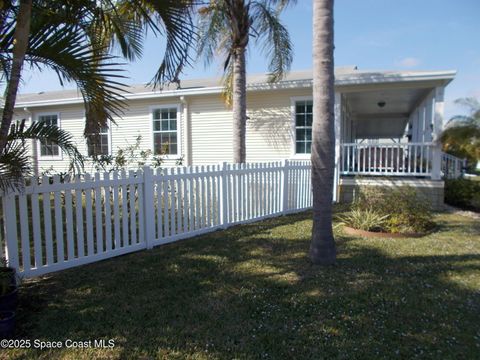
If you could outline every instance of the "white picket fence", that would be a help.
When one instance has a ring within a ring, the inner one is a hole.
[[[101,260],[210,232],[233,225],[293,212],[301,211],[311,207],[312,199],[310,161],[284,161],[266,163],[232,164],[170,168],[155,172],[147,167],[140,171],[119,172],[89,175],[62,182],[57,175],[51,183],[49,178],[31,179],[23,194],[13,193],[2,196],[4,251],[10,265],[18,269],[19,273],[26,277],[35,276]]]

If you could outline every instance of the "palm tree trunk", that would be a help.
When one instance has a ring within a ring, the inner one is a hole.
[[[28,41],[30,29],[30,22],[32,6],[32,0],[21,0],[16,22],[14,37],[13,55],[10,79],[9,79],[5,93],[5,100],[0,129],[0,153],[3,152],[7,142],[7,137],[10,127],[12,121],[14,108],[23,65],[25,56],[28,46]]]
[[[334,70],[333,51],[334,47],[333,36],[333,0],[314,0],[313,7],[313,113],[312,146],[311,160],[312,164],[313,212],[313,220],[312,239],[310,249],[310,256],[313,264],[327,265],[334,264],[336,260],[336,250],[332,226],[332,211],[335,149],[334,114]]]
[[[233,159],[234,163],[244,163],[246,160],[246,94],[246,76],[245,53],[245,48],[236,48],[233,58],[233,92],[232,96],[233,108]]]

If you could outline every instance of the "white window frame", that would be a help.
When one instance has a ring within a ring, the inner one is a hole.
[[[159,110],[166,109],[176,108],[177,112],[177,130],[176,128],[177,136],[177,154],[169,154],[161,155],[163,159],[168,160],[176,160],[182,156],[182,131],[181,133],[182,125],[182,113],[181,104],[177,103],[173,104],[162,104],[149,106],[150,132],[151,136],[150,141],[152,153],[152,156],[159,156],[155,154],[155,147],[154,134],[159,132],[154,130],[154,123],[153,114],[155,110]]]
[[[49,161],[52,160],[54,161],[63,160],[63,152],[59,146],[59,155],[42,155],[41,152],[41,141],[37,139],[37,145],[36,143],[37,148],[38,160],[42,161],[45,160]],[[49,116],[56,115],[57,117],[57,127],[61,129],[61,120],[60,113],[58,112],[43,112],[39,113],[35,113],[35,122],[39,122],[40,121],[40,117],[45,116]]]
[[[291,102],[291,130],[292,134],[291,155],[292,159],[310,159],[312,154],[308,153],[302,153],[300,154],[296,153],[296,102],[301,101],[313,101],[313,96],[299,96],[290,98]]]
[[[111,125],[111,121],[107,119],[107,123],[108,131],[106,134],[107,134],[108,144],[108,154],[106,155],[112,155],[112,138]],[[86,137],[84,138],[85,152],[87,157],[93,157],[88,154],[88,138]],[[86,116],[84,116],[84,121],[86,121]]]

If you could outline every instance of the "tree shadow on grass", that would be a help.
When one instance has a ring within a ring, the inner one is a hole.
[[[465,216],[458,215],[448,216],[446,212],[436,217],[437,229],[440,231],[450,232],[455,233],[453,232],[459,231],[465,234],[476,236],[480,236],[480,222],[478,219],[465,217]],[[465,225],[468,224],[468,226]]]
[[[22,291],[19,337],[49,340],[114,338],[117,346],[114,350],[78,350],[73,356],[77,358],[107,357],[130,358],[269,358],[273,359],[294,358],[413,358],[474,358],[478,352],[480,311],[478,285],[472,278],[480,274],[480,254],[397,256],[390,250],[384,250],[375,243],[344,237],[338,240],[339,254],[337,267],[322,268],[311,265],[306,255],[309,244],[311,222],[308,213],[238,227],[169,245],[54,274],[39,281],[26,283]],[[64,349],[60,351],[42,352],[33,350],[19,355],[49,358],[60,358],[70,354]]]

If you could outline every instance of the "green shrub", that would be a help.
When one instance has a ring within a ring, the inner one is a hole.
[[[360,218],[369,219],[372,221],[375,219],[383,219],[380,223],[372,228],[376,231],[395,233],[426,232],[434,227],[431,211],[427,201],[416,192],[414,188],[406,186],[390,188],[372,187],[360,187],[355,199],[351,206],[350,215],[343,217],[350,220],[350,226],[357,228],[352,220]],[[361,222],[356,220],[357,225]]]
[[[472,209],[470,210],[480,211],[480,182],[462,178],[460,179],[451,179],[445,181],[445,202],[448,204],[466,209]]]

